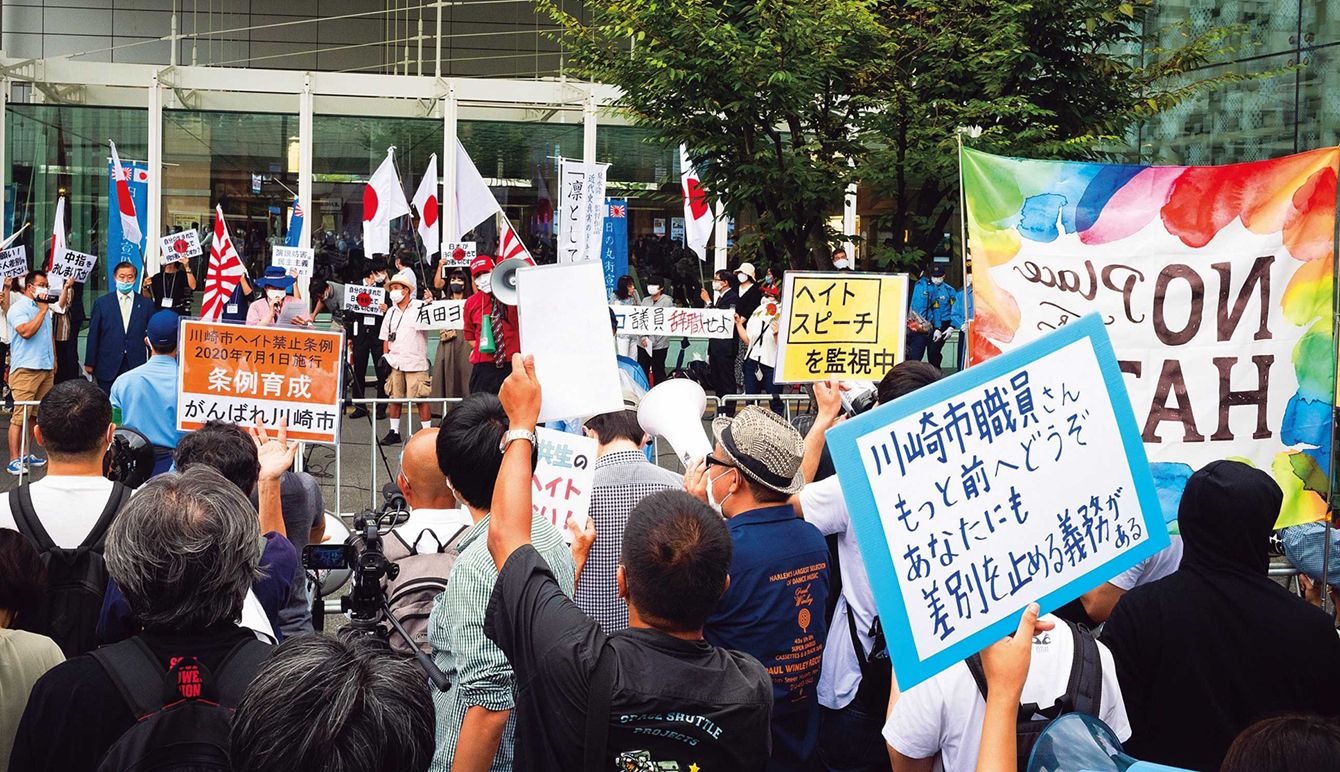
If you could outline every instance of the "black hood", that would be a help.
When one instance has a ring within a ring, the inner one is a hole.
[[[1215,461],[1194,473],[1187,482],[1179,507],[1179,525],[1185,547],[1181,568],[1239,571],[1264,576],[1269,566],[1268,546],[1270,533],[1279,515],[1283,494],[1276,482],[1265,472],[1242,463],[1231,461]]]

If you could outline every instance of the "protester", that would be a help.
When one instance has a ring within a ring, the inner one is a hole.
[[[845,248],[839,247],[832,252],[831,261],[834,270],[841,271],[847,271],[852,270]]]
[[[760,661],[773,677],[772,754],[768,770],[810,770],[818,741],[820,713],[816,693],[827,625],[824,615],[829,581],[828,552],[824,538],[814,526],[799,519],[787,500],[803,488],[803,440],[797,431],[776,414],[750,405],[732,419],[717,418],[713,426],[717,441],[713,452],[702,461],[693,462],[685,472],[685,488],[725,516],[734,546],[730,567],[731,582],[704,628],[705,639],[714,645],[750,654]]]
[[[250,276],[244,271],[239,277],[239,283],[234,288],[226,302],[221,317],[222,321],[233,323],[245,323],[249,313],[254,288],[250,280]]]
[[[84,283],[71,279],[63,283],[60,293],[63,297],[59,309],[53,309],[53,332],[55,367],[54,382],[58,383],[73,379],[85,377],[79,358],[79,345],[80,331],[86,318],[83,306]]]
[[[50,455],[50,469],[41,480],[26,483],[0,499],[0,528],[13,528],[26,536],[43,554],[83,548],[83,555],[65,555],[53,561],[51,579],[56,583],[24,622],[25,629],[53,637],[68,657],[84,653],[97,646],[96,626],[106,584],[103,541],[112,521],[130,495],[130,490],[103,477],[103,457],[112,437],[111,406],[105,393],[87,381],[79,379],[58,384],[42,399],[35,433]]]
[[[116,265],[113,273],[115,289],[94,301],[86,344],[85,369],[106,393],[110,393],[113,383],[121,375],[145,363],[146,357],[143,341],[149,318],[154,312],[154,306],[149,299],[135,292],[137,271],[132,263],[124,261]]]
[[[385,389],[386,371],[378,365],[381,355],[378,334],[382,321],[378,316],[369,314],[346,313],[345,328],[350,352],[349,361],[352,370],[351,393],[354,399],[365,399],[367,369],[370,362],[374,365],[376,381],[376,397],[384,400],[387,396]],[[386,264],[378,257],[365,262],[362,272],[362,285],[367,286],[380,286],[386,279]],[[357,405],[349,416],[354,419],[363,418],[369,414],[364,405]],[[376,419],[385,418],[385,404],[379,404],[376,410]]]
[[[826,536],[836,536],[841,589],[829,631],[818,687],[821,716],[819,756],[824,768],[832,770],[889,770],[888,752],[881,734],[893,682],[887,645],[877,613],[869,579],[838,477],[832,476],[807,484],[799,494],[791,497],[792,508]],[[843,406],[837,384],[818,383],[813,387],[818,412],[806,438],[803,470],[808,481],[813,479],[825,453],[824,433],[836,422]],[[883,405],[942,378],[939,370],[923,362],[903,362],[890,369],[877,386],[878,402]]]
[[[665,365],[668,352],[669,336],[650,336],[640,341],[637,359],[649,378],[649,382],[653,385],[666,381]],[[660,279],[649,279],[647,286],[647,296],[642,299],[641,306],[663,309],[670,309],[674,307],[673,299],[665,291]]]
[[[711,646],[703,638],[703,624],[727,587],[732,548],[729,532],[719,516],[684,492],[668,491],[648,495],[630,512],[616,582],[629,607],[629,629],[609,636],[565,596],[554,568],[530,543],[535,521],[531,504],[534,441],[517,438],[507,444],[494,493],[488,547],[499,575],[490,603],[485,633],[505,652],[524,688],[517,694],[517,770],[598,769],[762,770],[769,755],[770,679],[760,664],[748,655]],[[517,356],[501,394],[511,430],[534,432],[541,398],[533,358]]]
[[[145,278],[145,285],[149,288],[155,308],[170,309],[180,316],[189,317],[191,313],[193,294],[197,287],[196,278],[190,264],[190,257],[183,260],[164,264],[160,272]]]
[[[711,386],[718,398],[737,393],[737,386],[735,362],[738,346],[738,335],[732,335],[728,338],[714,338],[708,340],[708,361],[711,377]],[[702,299],[705,303],[711,303],[713,308],[735,310],[739,296],[735,289],[736,279],[729,271],[721,270],[714,275],[714,287],[717,297],[713,304],[705,288],[701,291]],[[722,415],[733,416],[735,412],[735,403],[726,403],[718,408]]]
[[[756,282],[755,269],[752,263],[743,261],[737,269],[735,277],[739,283],[737,290],[739,298],[735,308],[737,315],[746,319],[750,318],[762,300],[762,289]]]
[[[472,365],[469,388],[471,394],[483,392],[496,394],[510,371],[510,356],[520,350],[518,318],[516,308],[498,301],[492,294],[491,273],[494,267],[493,258],[480,254],[471,263],[470,271],[476,290],[467,300],[464,309],[463,332],[472,349],[470,360]]]
[[[385,647],[367,638],[306,635],[287,641],[276,649],[248,687],[234,718],[231,737],[231,757],[233,772],[268,772],[276,770],[339,772],[422,772],[428,768],[433,748],[432,706],[423,674],[411,661],[392,655]]]
[[[383,318],[379,336],[383,343],[383,354],[387,363],[391,368],[387,383],[391,400],[428,398],[431,389],[426,334],[415,327],[413,319],[421,302],[415,299],[417,281],[412,271],[404,269],[387,281],[389,308]],[[388,432],[379,442],[383,445],[399,444],[402,440],[399,429],[403,403],[391,402],[387,407]],[[419,401],[416,408],[421,428],[427,426],[431,418],[431,404]],[[412,421],[407,434],[413,434]]]
[[[1301,715],[1285,715],[1262,720],[1250,726],[1237,736],[1228,750],[1218,772],[1332,772],[1340,759],[1340,725],[1332,718]]]
[[[178,362],[176,358],[180,320],[172,310],[163,309],[154,313],[147,323],[143,341],[154,353],[149,360],[118,378],[110,391],[112,407],[120,411],[122,424],[140,431],[154,447],[155,463],[152,474],[156,475],[168,471],[172,465],[172,454],[183,434],[177,428]]]
[[[610,297],[611,305],[630,306],[637,306],[641,304],[641,300],[637,295],[634,278],[629,275],[622,275],[617,279],[615,288]],[[618,355],[624,357],[635,360],[640,358],[638,339],[633,336],[616,334],[616,350]]]
[[[132,640],[66,661],[47,672],[34,686],[16,735],[10,768],[32,772],[94,769],[118,738],[136,724],[138,716],[125,699],[109,667],[123,656],[152,659],[146,665],[165,675],[177,661],[193,657],[207,686],[250,682],[259,664],[255,648],[268,649],[237,623],[245,598],[259,567],[254,511],[238,490],[216,471],[200,466],[179,474],[161,475],[140,489],[112,525],[107,538],[107,565],[114,580],[124,590],[132,615],[145,631]],[[180,679],[180,697],[200,696],[190,680]],[[139,683],[120,681],[133,691]],[[172,738],[183,742],[191,738],[177,734]]]
[[[292,587],[287,603],[279,607],[277,618],[281,639],[314,631],[311,603],[307,595],[307,577],[301,563],[301,556],[307,544],[321,544],[325,538],[326,516],[322,491],[315,477],[306,472],[285,471],[279,480],[280,504],[285,530],[285,537],[291,544],[298,559],[292,574]],[[253,491],[251,498],[253,505],[257,505],[257,495]]]
[[[1078,599],[1057,610],[1056,616],[1091,627],[1103,624],[1110,616],[1116,605],[1126,593],[1135,588],[1161,579],[1176,571],[1181,561],[1184,549],[1181,534],[1170,534],[1169,546],[1142,560],[1132,567],[1084,594]]]
[[[270,326],[283,323],[287,315],[289,324],[300,326],[310,325],[312,320],[305,301],[293,295],[295,279],[287,274],[283,266],[269,266],[256,282],[256,286],[264,292],[263,300],[250,304],[245,323],[250,326]]]
[[[14,332],[11,344],[9,366],[9,383],[14,402],[39,402],[54,385],[54,348],[51,317],[48,311],[59,312],[68,296],[70,283],[66,284],[57,303],[51,304],[47,296],[49,286],[46,272],[35,270],[25,274],[22,297],[12,301],[7,320]],[[10,420],[8,436],[10,456],[7,472],[16,476],[26,474],[29,468],[44,466],[47,460],[32,453],[31,424],[37,419],[27,406],[16,409]]]
[[[528,435],[527,447],[533,449],[534,427],[512,427],[497,397],[490,394],[473,394],[445,416],[438,434],[436,447],[439,470],[471,515],[474,525],[457,542],[458,555],[445,591],[437,598],[429,620],[429,639],[436,663],[451,680],[451,690],[432,694],[436,709],[436,747],[433,770],[512,770],[516,723],[513,711],[518,682],[506,655],[486,636],[483,627],[498,573],[488,549],[491,521],[490,510],[505,445]],[[553,570],[565,595],[572,597],[575,580],[575,563],[559,531],[542,515],[528,511],[536,545]]]
[[[1268,473],[1234,461],[1214,461],[1192,475],[1186,484],[1177,513],[1185,551],[1179,569],[1170,576],[1126,593],[1104,626],[1103,641],[1114,654],[1133,734],[1126,750],[1136,758],[1196,770],[1217,770],[1233,738],[1256,719],[1287,712],[1314,713],[1332,718],[1340,711],[1340,642],[1332,619],[1268,578],[1268,540],[1284,496]]]
[[[920,361],[924,355],[928,363],[938,368],[942,361],[942,351],[950,329],[954,325],[955,307],[958,295],[956,291],[944,282],[945,264],[936,262],[932,264],[924,277],[915,284],[911,292],[910,311],[925,323],[926,330],[909,330],[907,338],[907,361]]]
[[[975,772],[1018,772],[1017,751],[1017,725],[1019,704],[1031,670],[1031,660],[1037,637],[1053,629],[1054,622],[1039,618],[1039,607],[1034,602],[1026,608],[1014,634],[982,650],[980,656],[984,677],[988,687],[980,734],[980,747],[975,760]]]
[[[746,394],[762,394],[771,394],[770,407],[775,414],[784,415],[784,406],[780,396],[780,387],[775,381],[775,368],[778,344],[780,305],[776,300],[766,296],[747,320],[737,315],[736,320],[737,332],[746,350],[744,372],[744,388]]]
[[[46,588],[47,568],[41,557],[27,538],[8,528],[0,528],[0,769],[10,769],[9,758],[19,721],[33,685],[44,673],[64,660],[60,647],[46,636],[15,628],[41,601]]]
[[[609,634],[623,630],[629,626],[628,608],[619,595],[617,577],[625,530],[630,512],[644,498],[656,492],[683,488],[682,476],[650,463],[641,450],[648,440],[638,421],[637,411],[641,396],[635,390],[624,388],[624,410],[594,416],[585,422],[586,434],[598,441],[589,512],[597,537],[583,568],[575,597],[577,605]]]
[[[440,330],[438,334],[439,340],[430,376],[431,386],[430,396],[436,399],[459,399],[469,395],[470,361],[471,348],[462,330]],[[464,272],[458,270],[452,272],[446,283],[446,300],[466,301],[470,295]],[[437,281],[441,282],[440,274]]]

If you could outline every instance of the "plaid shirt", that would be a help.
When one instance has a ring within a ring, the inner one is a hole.
[[[628,612],[626,604],[617,594],[616,573],[620,560],[623,534],[631,509],[647,495],[666,490],[680,490],[683,485],[682,476],[649,463],[641,451],[625,450],[608,453],[596,459],[589,515],[593,518],[597,536],[583,570],[575,601],[584,612],[598,622],[608,635],[628,627]]]
[[[487,530],[490,518],[486,516],[470,528],[459,543],[460,555],[453,566],[446,589],[436,598],[429,620],[428,639],[432,647],[435,662],[453,684],[446,693],[432,689],[436,718],[436,746],[430,772],[450,772],[466,709],[476,705],[492,711],[511,710],[515,704],[515,675],[503,652],[484,634],[485,615],[498,574],[487,544]],[[569,547],[549,520],[535,515],[532,521],[532,544],[549,565],[562,591],[572,596],[575,568]],[[491,770],[506,772],[513,768],[515,713],[509,715]]]

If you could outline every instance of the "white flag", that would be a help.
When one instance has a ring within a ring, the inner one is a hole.
[[[697,174],[688,156],[686,146],[680,146],[682,196],[684,201],[686,246],[696,252],[701,260],[707,260],[707,244],[714,227],[714,218]]]
[[[389,228],[392,220],[410,213],[410,209],[394,166],[393,157],[394,148],[388,148],[386,157],[365,186],[363,199],[364,253],[369,257],[375,254],[390,254]]]
[[[47,263],[48,270],[53,266],[56,259],[64,254],[67,248],[65,230],[65,208],[66,200],[64,196],[60,196],[57,205]]]
[[[487,218],[500,211],[501,207],[484,181],[462,144],[457,140],[457,152],[455,190],[455,203],[457,215],[454,226],[455,232],[449,234],[449,241],[458,242],[463,240],[463,236]]]
[[[440,232],[440,219],[439,214],[437,158],[436,154],[431,154],[427,168],[413,198],[413,204],[419,215],[417,228],[427,255],[432,255],[441,251]]]

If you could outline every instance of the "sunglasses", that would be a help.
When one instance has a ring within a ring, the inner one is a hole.
[[[734,469],[738,466],[716,458],[710,455],[705,457],[705,467],[709,469],[714,466],[730,469]]]

